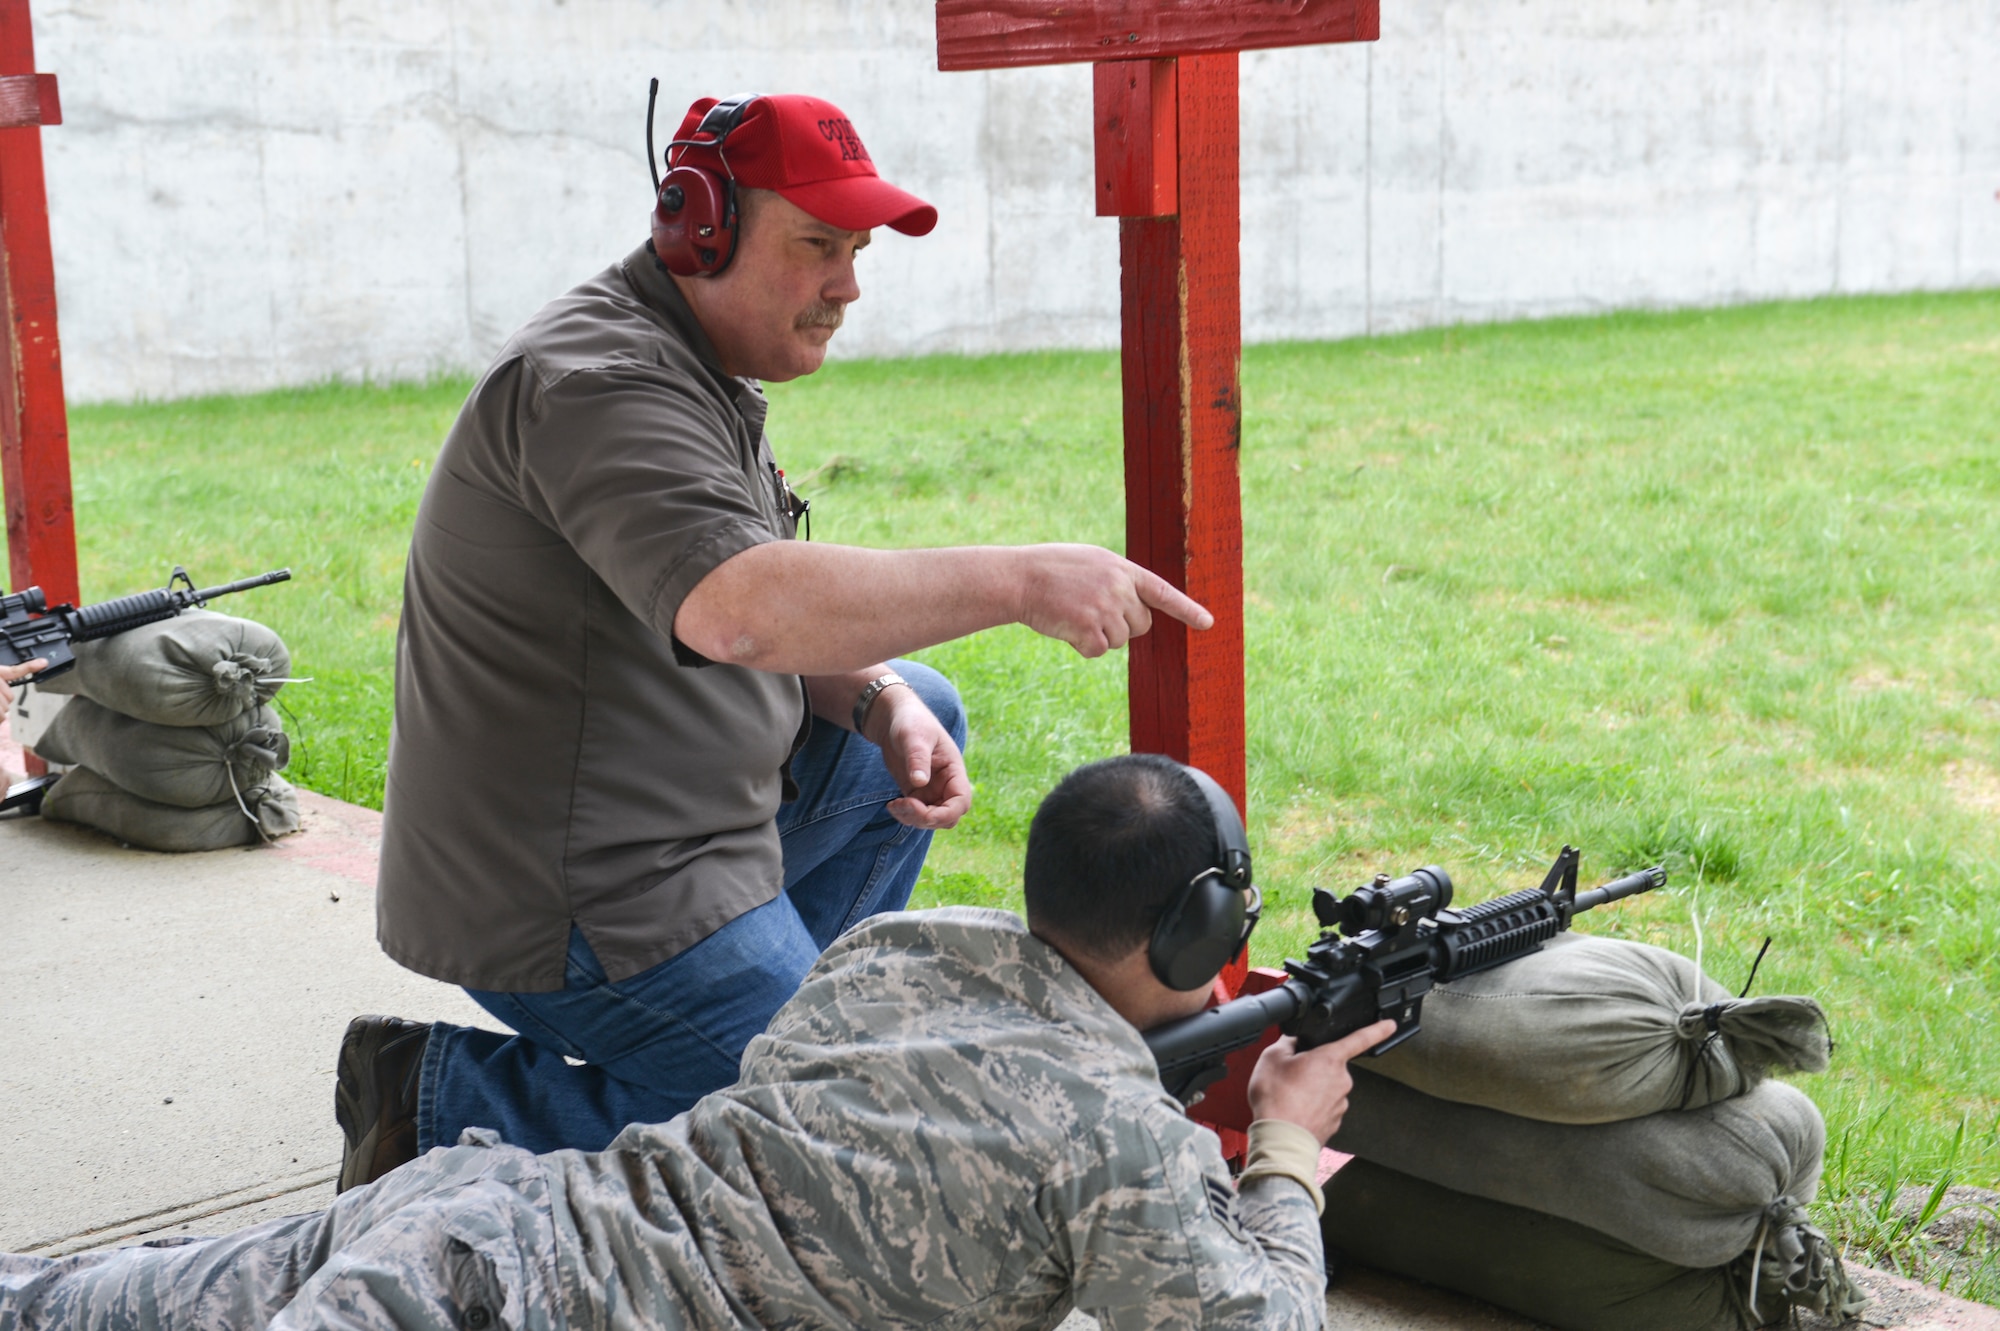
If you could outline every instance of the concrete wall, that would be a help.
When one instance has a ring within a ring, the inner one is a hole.
[[[917,0],[36,0],[38,66],[59,73],[67,123],[45,132],[67,380],[75,400],[174,396],[348,377],[403,377],[478,365],[534,307],[638,242],[649,200],[642,145],[646,77],[660,74],[665,128],[695,95],[749,88],[816,91],[848,109],[885,174],[936,202],[944,220],[928,239],[885,235],[865,260],[865,294],[835,346],[848,356],[1116,343],[1116,224],[1091,216],[1088,67],[944,75],[934,70],[932,5]],[[1244,310],[1247,339],[1315,337],[1582,310],[2000,283],[2000,3],[1977,0],[1386,0],[1380,44],[1249,54],[1243,58]]]

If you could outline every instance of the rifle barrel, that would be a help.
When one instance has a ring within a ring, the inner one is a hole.
[[[1580,913],[1608,903],[1664,886],[1668,878],[1663,865],[1657,865],[1629,875],[1592,890],[1578,893],[1574,902],[1573,913]]]
[[[198,590],[192,596],[193,602],[200,603],[213,598],[240,592],[288,580],[292,577],[290,569],[284,568],[215,587]]]

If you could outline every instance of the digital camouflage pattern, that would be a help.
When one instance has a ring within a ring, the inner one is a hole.
[[[1162,1089],[1144,1040],[1059,955],[1004,912],[956,908],[873,917],[831,945],[795,997],[745,1052],[740,1080],[669,1123],[630,1127],[602,1153],[546,1156],[564,1280],[578,1328],[607,1331],[654,1327],[1053,1327],[1076,1305],[1112,1328],[1321,1327],[1325,1316],[1322,1248],[1313,1202],[1295,1181],[1268,1178],[1235,1192],[1213,1136],[1190,1122]]]
[[[542,1169],[537,1157],[514,1148],[469,1145],[434,1152],[370,1185],[343,1193],[328,1211],[274,1220],[220,1238],[163,1240],[151,1245],[85,1253],[56,1259],[0,1255],[0,1331],[246,1331],[251,1328],[401,1328],[418,1331],[562,1331],[559,1305],[552,1295],[555,1245]]]
[[[276,1221],[226,1238],[60,1259],[0,1258],[0,1331],[135,1331],[143,1327],[404,1327],[424,1331],[640,1331],[653,1328],[1051,1328],[1079,1306],[1110,1328],[1321,1328],[1325,1317],[1322,1247],[1313,1203],[1296,1181],[1268,1177],[1234,1189],[1212,1136],[1189,1122],[1161,1088],[1144,1041],[1062,958],[1004,912],[952,909],[873,917],[835,943],[744,1058],[741,1081],[666,1124],[631,1126],[605,1152],[531,1156],[514,1148],[471,1145],[435,1151],[313,1216]]]

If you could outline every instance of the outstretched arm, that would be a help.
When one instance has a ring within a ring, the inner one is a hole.
[[[1019,622],[1095,658],[1150,630],[1156,610],[1203,630],[1214,622],[1209,612],[1149,570],[1096,546],[1059,544],[884,551],[814,542],[772,541],[747,548],[714,568],[683,599],[674,618],[674,636],[709,660],[780,673],[837,675],[1002,624]]]

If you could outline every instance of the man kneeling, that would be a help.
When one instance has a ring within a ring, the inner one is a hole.
[[[1031,829],[1024,874],[1028,927],[1006,912],[961,908],[875,916],[835,942],[745,1056],[740,1081],[665,1124],[630,1126],[604,1152],[531,1155],[478,1130],[339,1198],[329,1211],[269,1222],[231,1235],[59,1258],[0,1257],[0,1329],[308,1326],[447,1328],[1054,1326],[1076,1306],[1114,1327],[1321,1327],[1325,1288],[1312,1167],[1346,1108],[1348,1058],[1393,1033],[1389,1022],[1304,1054],[1284,1039],[1260,1059],[1248,1091],[1255,1114],[1248,1165],[1233,1185],[1211,1134],[1187,1120],[1163,1089],[1140,1031],[1202,1008],[1206,989],[1164,983],[1154,933],[1242,831],[1188,770],[1155,755],[1130,755],[1080,768],[1044,800]]]

